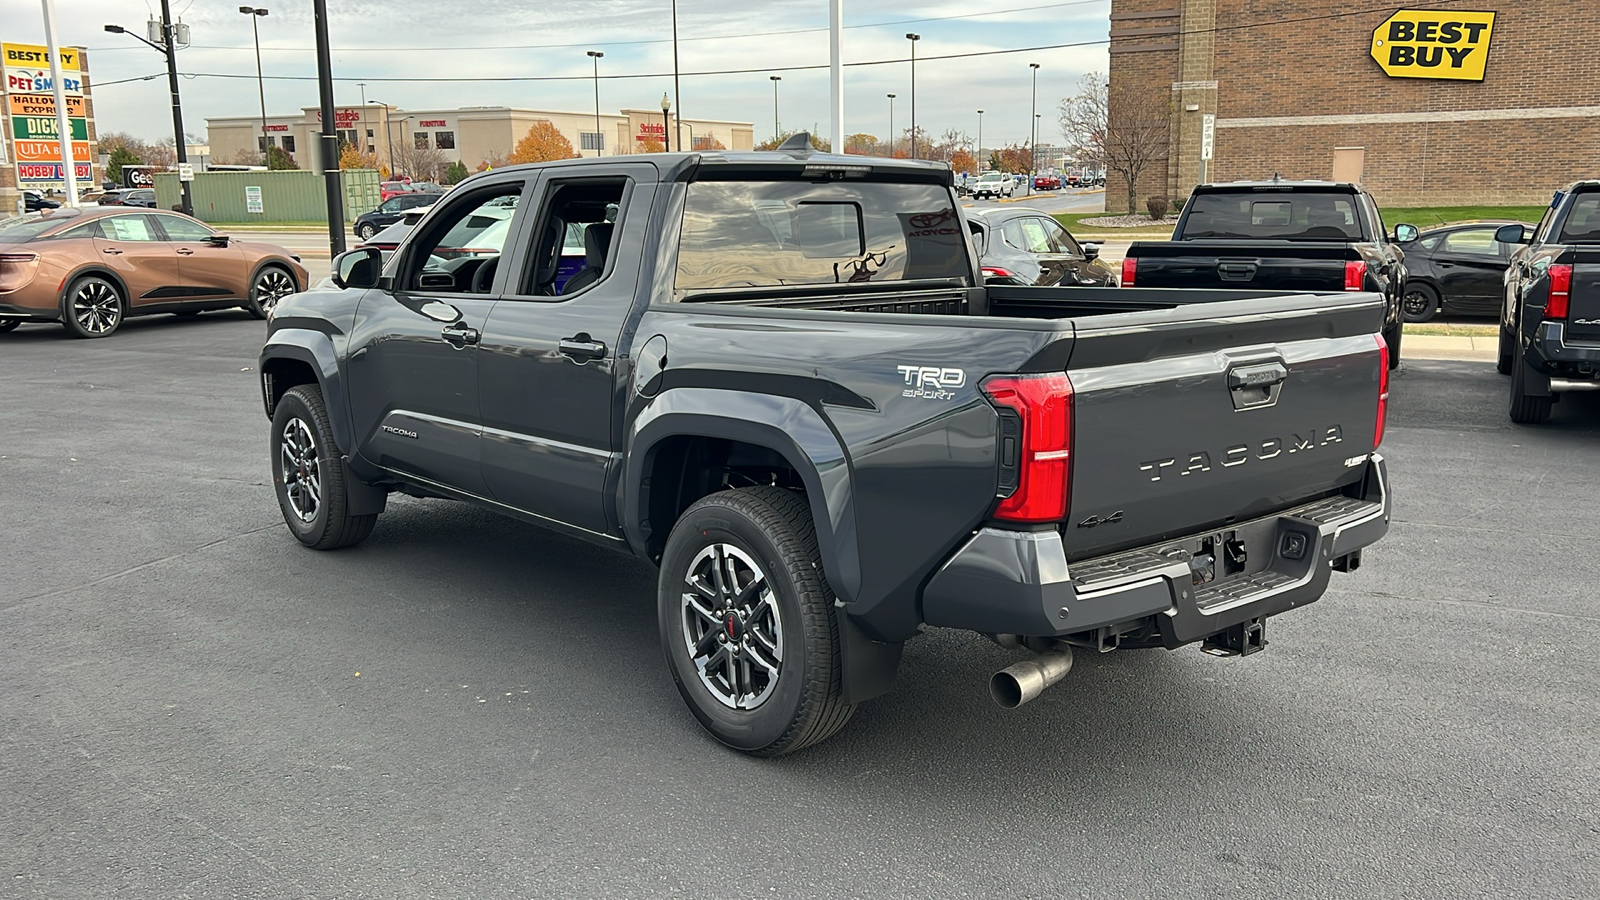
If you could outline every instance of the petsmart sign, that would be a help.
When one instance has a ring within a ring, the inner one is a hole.
[[[1389,77],[1484,81],[1495,15],[1491,12],[1400,10],[1389,17],[1373,31],[1370,55]]]

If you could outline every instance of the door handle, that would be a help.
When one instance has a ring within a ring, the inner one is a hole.
[[[444,327],[441,331],[441,337],[456,349],[462,349],[468,344],[476,345],[481,337],[481,332],[462,323],[458,323]]]
[[[595,341],[586,333],[579,334],[559,341],[558,348],[561,353],[580,363],[603,358],[607,348],[603,342]]]
[[[119,249],[115,248],[105,248],[103,252],[110,255],[120,255],[124,252]]]
[[[179,248],[176,252],[180,255],[193,255],[194,251],[188,248]]]

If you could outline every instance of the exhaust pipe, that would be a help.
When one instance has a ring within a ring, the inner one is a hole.
[[[1073,658],[1071,648],[1064,645],[1059,649],[1044,653],[1034,658],[1016,663],[994,674],[990,683],[991,696],[1002,708],[1013,709],[1037,697],[1047,688],[1062,680],[1071,669]]]

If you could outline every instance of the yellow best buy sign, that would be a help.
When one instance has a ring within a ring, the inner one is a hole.
[[[1390,77],[1484,81],[1495,12],[1400,10],[1374,29],[1370,55]]]

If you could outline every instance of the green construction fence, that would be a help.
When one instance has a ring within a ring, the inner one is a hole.
[[[196,172],[190,187],[195,216],[204,222],[327,222],[326,186],[323,177],[308,171],[287,170],[250,172]],[[380,202],[380,175],[376,170],[341,170],[340,179],[344,203],[344,217],[347,224],[355,217],[376,207]],[[180,204],[181,188],[177,173],[159,173],[154,177],[158,208],[171,209]],[[259,192],[259,212],[252,211],[252,202]]]

